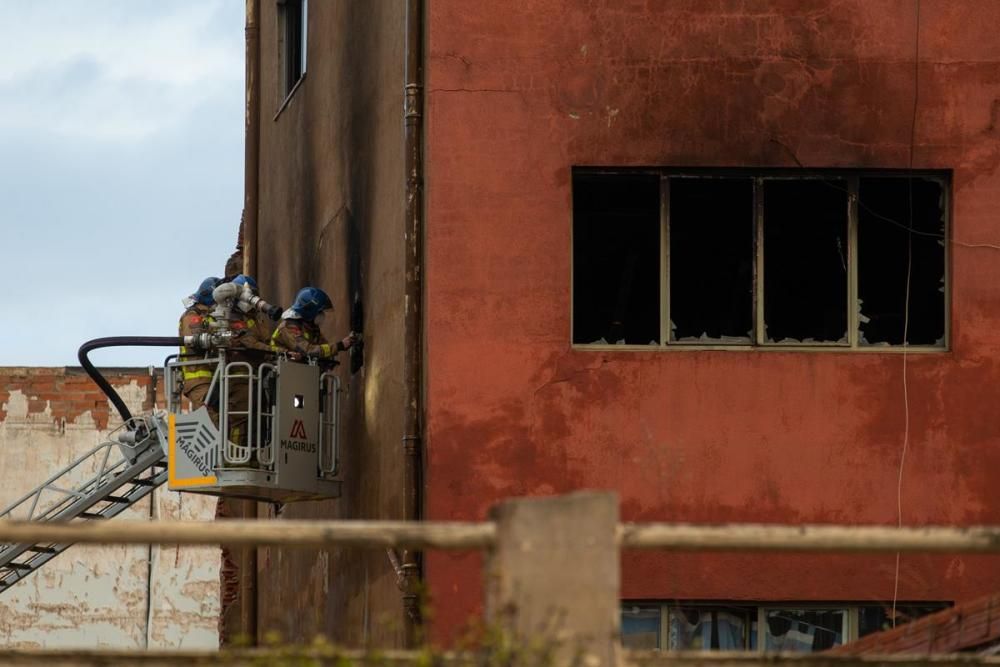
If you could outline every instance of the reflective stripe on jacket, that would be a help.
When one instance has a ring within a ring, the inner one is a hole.
[[[335,352],[333,348],[325,339],[318,326],[300,319],[282,319],[271,337],[271,347],[275,352],[285,351],[296,352],[308,356],[313,356],[325,359],[333,358]]]
[[[211,317],[211,307],[196,302],[182,314],[179,324],[179,335],[182,337],[190,335],[197,335],[209,332],[211,323],[215,320]],[[191,365],[182,367],[182,376],[185,381],[200,379],[210,380],[214,373],[213,366],[207,365]],[[189,360],[204,355],[196,351],[189,351],[187,347],[180,346],[181,361]]]

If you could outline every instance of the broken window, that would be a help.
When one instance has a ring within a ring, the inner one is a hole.
[[[286,98],[293,90],[306,71],[307,35],[308,0],[277,0],[280,44],[279,48],[281,71],[282,99]]]
[[[858,225],[858,296],[861,344],[901,345],[904,340],[904,328],[908,345],[942,345],[944,340],[945,252],[944,240],[945,226],[944,190],[940,181],[926,178],[889,177],[879,178],[862,177],[859,186]]]
[[[793,174],[778,170],[616,171],[581,169],[573,170],[573,339],[576,344],[805,347],[838,346],[853,349],[903,345],[944,348],[946,344],[946,246],[948,174],[937,172],[830,171]]]
[[[659,179],[658,175],[636,174],[632,175],[603,175],[577,178],[574,182],[573,204],[574,208],[574,343],[644,344],[659,342],[660,262],[660,244]]]
[[[753,272],[754,250],[753,183],[752,179],[704,178],[676,178],[669,181],[670,320],[673,331],[672,340],[683,342],[705,341],[727,343],[750,343],[753,335]]]
[[[767,343],[816,343],[847,342],[848,262],[848,192],[846,182],[837,180],[784,179],[763,181],[764,322]]]

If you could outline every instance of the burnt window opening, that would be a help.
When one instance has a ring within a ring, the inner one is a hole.
[[[846,348],[854,350],[896,347],[908,346],[944,349],[947,345],[947,222],[950,179],[948,172],[905,172],[866,170],[793,171],[735,169],[614,171],[580,168],[573,170],[573,341],[577,344],[613,344],[704,347],[737,346]]]
[[[306,69],[308,0],[277,0],[279,31],[279,61],[281,69],[280,76],[282,99],[287,98],[303,76]]]
[[[763,185],[764,321],[767,342],[788,343],[848,343],[848,192],[846,181],[798,179],[793,180],[766,180]]]
[[[753,336],[754,189],[752,179],[708,178],[676,178],[669,181],[670,324],[672,331],[671,340],[682,342],[750,343]]]
[[[902,345],[905,328],[907,345],[942,345],[945,333],[945,211],[944,190],[940,181],[925,178],[887,177],[883,178],[861,178],[859,184],[858,227],[858,281],[860,344],[865,345]],[[909,315],[907,319],[907,280],[909,276]]]
[[[574,233],[573,237],[574,283],[574,327],[573,338],[575,343],[619,343],[641,345],[659,342],[660,250],[659,176],[647,174],[581,176],[573,180]]]

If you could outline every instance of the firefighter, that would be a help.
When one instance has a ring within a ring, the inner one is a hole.
[[[220,284],[215,291],[214,298],[220,306],[215,315],[226,317],[226,327],[232,335],[228,347],[227,362],[244,362],[249,364],[254,374],[264,354],[274,353],[269,344],[270,330],[263,313],[276,320],[282,312],[281,306],[271,305],[259,299],[256,281],[251,276],[240,274],[233,278],[230,285]],[[247,446],[247,412],[252,412],[253,397],[247,392],[251,385],[245,371],[237,368],[230,377],[228,388],[229,439],[240,446]]]
[[[215,277],[207,277],[201,283],[195,293],[184,299],[185,310],[180,319],[179,326],[179,336],[185,336],[209,333],[212,320],[211,312],[214,305],[213,291],[220,281]],[[204,404],[214,371],[211,364],[182,366],[182,394],[191,401],[195,409]],[[181,361],[197,358],[200,353],[180,347]]]
[[[320,328],[326,311],[333,309],[333,305],[326,293],[315,287],[305,287],[299,291],[292,306],[281,315],[281,320],[271,337],[271,347],[277,352],[287,352],[292,359],[315,357],[321,360],[333,361],[337,353],[348,349],[354,345],[357,339],[353,333],[339,341],[333,347],[327,342]]]
[[[252,310],[248,313],[243,312],[242,308],[236,307],[230,310],[229,327],[234,336],[232,347],[259,351],[268,353],[272,352],[269,342],[270,334],[270,328],[264,317]],[[244,274],[239,274],[231,281],[237,285],[246,286],[253,296],[258,296],[258,290],[256,282],[252,277]],[[273,319],[278,319],[283,309],[279,306],[270,306],[267,314]]]

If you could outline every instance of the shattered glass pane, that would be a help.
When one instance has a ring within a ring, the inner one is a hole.
[[[651,340],[659,340],[660,266],[660,231],[659,176],[646,174],[597,174],[584,172],[573,175],[573,339],[575,343],[589,343],[602,339],[616,344],[645,345]]]
[[[789,344],[847,344],[848,258],[848,193],[846,181],[837,179],[764,180],[763,188],[764,228],[764,319],[768,343]]]
[[[751,339],[747,332],[753,328],[753,282],[754,226],[753,181],[748,178],[672,178],[670,182],[669,225],[670,251],[670,311],[673,332],[672,339],[681,342],[702,342],[710,344],[748,344]]]
[[[944,277],[945,273],[945,204],[942,182],[920,177],[863,177],[859,182],[858,227],[858,289],[862,315],[859,319],[860,341],[866,345],[902,345],[905,326],[909,345],[943,346],[944,341],[945,317]],[[909,318],[906,322],[907,279],[909,265]]]

